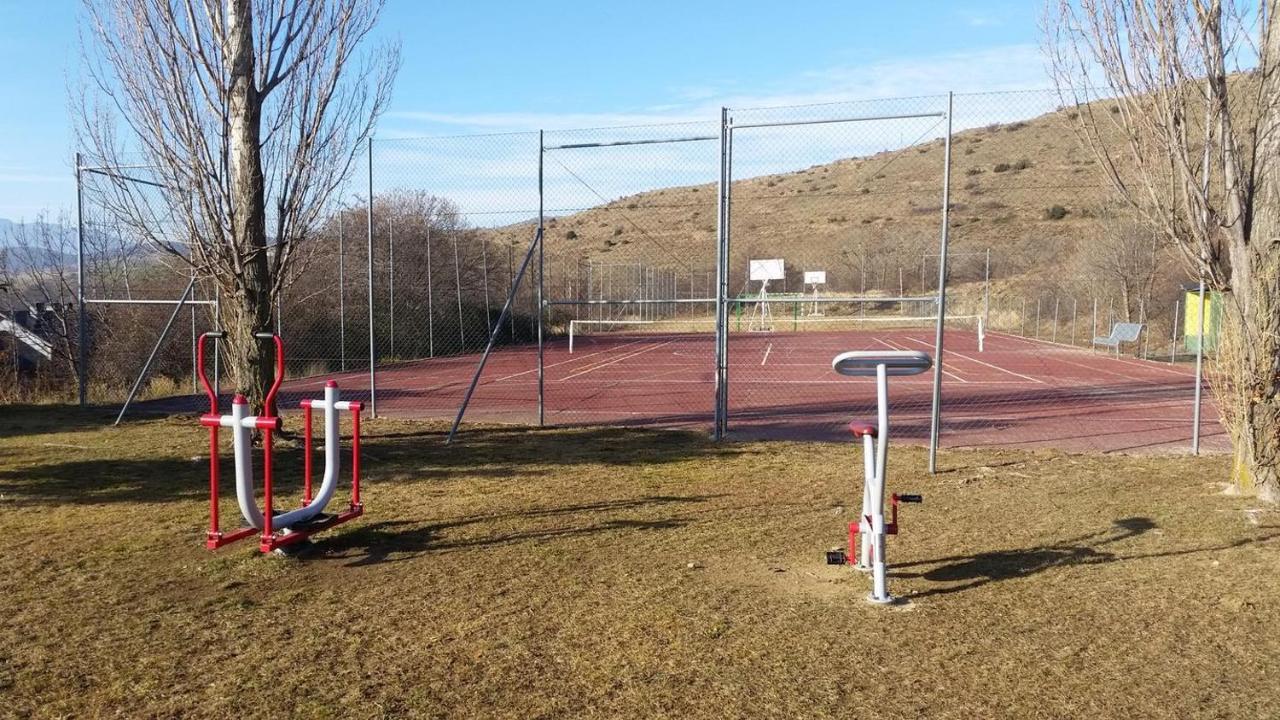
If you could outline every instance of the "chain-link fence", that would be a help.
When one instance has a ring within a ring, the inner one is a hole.
[[[531,424],[638,424],[703,428],[736,436],[830,436],[851,416],[870,411],[873,398],[864,385],[829,372],[830,356],[843,349],[935,349],[943,275],[947,306],[938,379],[926,375],[896,381],[892,398],[897,437],[928,440],[937,404],[943,446],[1007,445],[1118,449],[1182,445],[1190,435],[1195,377],[1187,360],[1182,268],[1168,249],[1119,204],[1051,92],[1028,92],[907,98],[793,107],[726,110],[720,121],[553,132],[375,141],[349,192],[313,235],[280,300],[276,322],[290,349],[289,380],[299,386],[336,374],[344,388],[371,396],[380,415],[452,420],[472,388],[466,419]],[[154,297],[170,304],[141,307],[97,305],[91,367],[136,368],[186,283],[173,264],[135,244],[134,250],[98,249],[89,285],[99,297]],[[191,336],[213,325],[207,306],[185,307],[159,352],[147,396],[188,392]],[[90,211],[83,222],[87,244],[119,243],[127,236]],[[1139,342],[1093,347],[1120,321],[1143,325]],[[128,387],[122,371],[110,391],[94,390],[94,399],[116,401]],[[216,302],[204,280],[196,281],[193,299]],[[1081,430],[1084,419],[1104,423],[1106,432]],[[108,321],[105,312],[145,314]],[[945,226],[947,273],[940,272]],[[85,175],[86,198],[99,176]]]

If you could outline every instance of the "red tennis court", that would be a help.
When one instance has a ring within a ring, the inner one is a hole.
[[[975,331],[947,331],[944,361],[942,439],[943,447],[1009,447],[1118,452],[1181,451],[1189,446],[1192,433],[1194,374],[1188,366],[1132,359],[998,333],[987,333],[981,352]],[[620,333],[577,338],[572,354],[564,337],[549,340],[545,352],[545,416],[548,426],[631,425],[711,429],[713,411],[714,341],[710,334]],[[839,377],[830,368],[831,357],[842,351],[863,349],[933,349],[933,331],[921,329],[738,333],[729,336],[730,435],[739,438],[843,439],[843,426],[852,418],[870,418],[874,413],[874,379]],[[388,417],[453,419],[479,358],[477,354],[408,362],[378,369],[377,414]],[[535,347],[504,348],[493,352],[466,416],[469,422],[536,423],[538,378]],[[889,387],[894,440],[924,444],[928,442],[931,375],[895,378]],[[1201,445],[1207,450],[1226,450],[1228,442],[1206,392]],[[337,376],[345,394],[367,395],[368,372],[353,372]],[[323,379],[286,382],[286,401],[309,394]]]

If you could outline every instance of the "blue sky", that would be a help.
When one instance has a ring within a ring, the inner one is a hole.
[[[1047,88],[1048,84],[1037,48],[1037,3],[1026,0],[873,2],[869,0],[814,0],[788,3],[775,0],[658,0],[626,4],[577,0],[534,2],[449,2],[390,0],[378,33],[401,39],[404,62],[389,111],[379,125],[379,138],[614,125],[672,120],[713,119],[720,104],[740,107],[973,91]],[[0,112],[0,217],[18,220],[73,207],[70,155],[75,151],[66,91],[78,75],[78,3],[74,0],[0,0],[0,93],[6,109]]]

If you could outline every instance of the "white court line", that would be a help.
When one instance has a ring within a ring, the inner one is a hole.
[[[1157,379],[1136,377],[1105,368],[1088,365],[1071,361],[1059,356],[1052,356],[1052,361],[1060,362],[1094,372],[1099,372],[1125,379],[1140,384],[1149,384],[1163,386],[1168,381],[1161,381]],[[1192,381],[1190,385],[1194,386],[1194,376],[1190,375],[1180,375],[1183,379]],[[1082,379],[1073,384],[1088,385],[1093,384],[1084,379]],[[1122,393],[1125,391],[1117,391]]]
[[[1110,354],[1100,353],[1092,349],[1061,343],[1056,343],[1049,340],[1022,337],[1006,333],[996,333],[1002,337],[1035,346],[1046,345],[1063,350],[1076,352],[1089,357],[1101,357],[1122,364],[1149,370],[1155,370],[1166,373],[1194,379],[1194,372],[1169,367],[1159,361],[1144,360],[1127,357],[1116,357]]]
[[[761,363],[762,366],[766,364],[769,355],[772,349],[772,343],[769,343],[764,353]]]
[[[633,345],[647,341],[638,339],[615,347],[590,353],[578,355],[563,361],[549,364],[544,364],[543,368],[545,369],[584,360],[597,355],[606,354]],[[513,378],[528,374],[537,372],[537,367],[528,370],[501,377],[491,381],[490,384],[504,381]]]
[[[951,372],[944,366],[942,369],[942,373],[962,383],[969,383],[969,381]],[[881,343],[894,350],[906,350],[907,348],[891,343],[880,338],[876,338],[876,341]]]
[[[657,344],[626,355],[621,356],[612,360],[589,367],[578,372],[567,376],[561,379],[560,382],[564,382],[593,371],[600,368],[605,367],[659,348],[671,344],[675,340],[669,340],[662,343]]]
[[[949,353],[954,355],[1002,372],[1033,382],[1040,384],[1048,384],[1043,380],[1030,376],[1024,375],[972,357],[962,353],[952,350],[943,349],[945,353]],[[928,347],[932,347],[931,344],[912,338],[907,339],[919,343]]]

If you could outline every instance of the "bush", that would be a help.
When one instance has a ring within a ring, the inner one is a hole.
[[[1060,205],[1053,205],[1045,210],[1044,217],[1049,220],[1060,220],[1066,217],[1069,212],[1066,208]]]
[[[575,230],[569,229],[565,234],[566,239],[571,240],[577,239],[578,235]]]
[[[1013,170],[1024,170],[1032,167],[1032,163],[1029,159],[1023,158],[1013,165]]]
[[[1011,165],[1007,163],[997,163],[993,168],[993,173],[1003,173],[1008,171],[1012,169]]]

